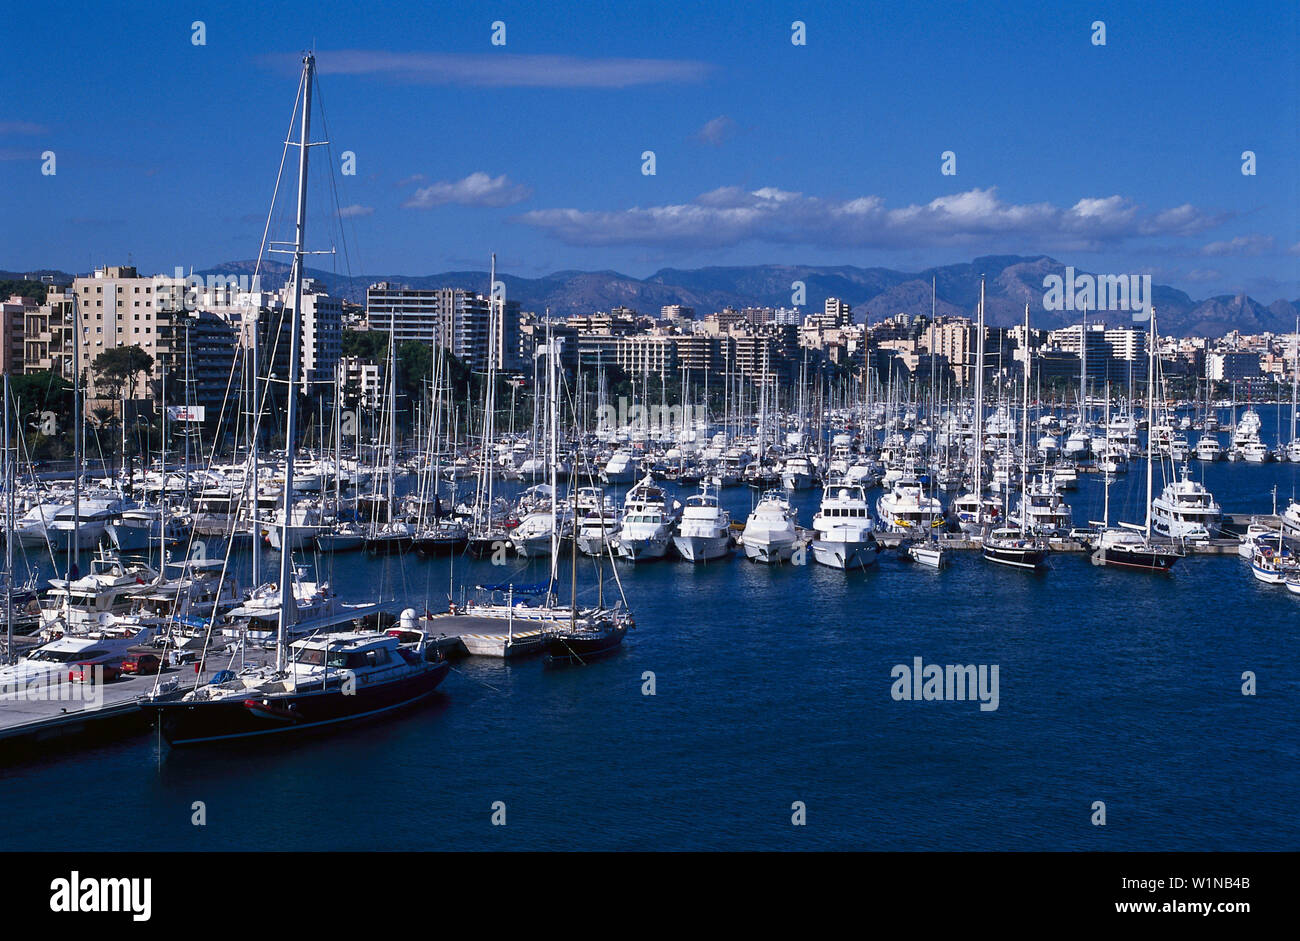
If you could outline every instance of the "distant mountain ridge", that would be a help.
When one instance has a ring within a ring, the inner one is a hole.
[[[562,270],[533,279],[498,273],[510,299],[519,301],[524,309],[568,316],[624,306],[655,315],[663,305],[679,304],[695,308],[699,317],[727,306],[791,307],[794,281],[804,282],[806,312],[821,310],[827,297],[837,297],[852,304],[856,320],[874,322],[897,313],[928,313],[931,305],[931,278],[935,279],[937,314],[973,315],[978,298],[980,274],[986,277],[988,323],[1008,327],[1021,322],[1025,303],[1030,305],[1032,326],[1053,329],[1079,321],[1078,312],[1043,309],[1044,277],[1065,274],[1066,266],[1049,255],[977,257],[970,262],[929,268],[915,272],[851,266],[769,265],[660,270],[644,280],[612,271]],[[1195,300],[1183,291],[1155,283],[1151,286],[1161,334],[1219,337],[1230,331],[1287,333],[1294,330],[1300,301],[1275,300],[1267,306],[1246,295],[1224,295]],[[372,274],[352,276],[309,268],[307,274],[323,283],[331,293],[362,304],[369,284],[384,280],[418,289],[458,287],[487,292],[488,271],[452,271],[429,275]],[[194,273],[200,275],[253,273],[255,261],[231,261]],[[264,288],[277,289],[287,275],[288,266],[280,262],[262,263]],[[1100,318],[1111,324],[1130,322],[1128,313],[1104,312]],[[71,276],[47,269],[39,273],[66,281]],[[21,278],[31,273],[0,272],[0,279]]]

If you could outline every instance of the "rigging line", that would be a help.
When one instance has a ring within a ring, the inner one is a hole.
[[[449,665],[449,668],[453,671],[466,678],[499,693],[503,693],[504,691],[454,667]]]

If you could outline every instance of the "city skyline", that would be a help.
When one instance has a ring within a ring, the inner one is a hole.
[[[147,271],[209,266],[257,254],[288,116],[284,103],[300,54],[281,38],[285,21],[301,23],[302,44],[316,48],[327,122],[315,128],[313,205],[332,209],[314,215],[307,234],[314,248],[337,247],[336,271],[418,274],[482,268],[493,250],[503,271],[526,277],[563,270],[615,270],[641,278],[661,268],[782,263],[921,269],[994,253],[1047,254],[1083,270],[1145,274],[1197,297],[1243,293],[1268,301],[1300,297],[1295,126],[1285,115],[1296,96],[1296,52],[1279,41],[1298,14],[1261,7],[1223,11],[1201,4],[1129,11],[1111,4],[1046,11],[1022,3],[983,11],[921,4],[899,11],[753,6],[742,24],[717,11],[675,11],[669,22],[648,5],[614,21],[579,6],[557,20],[512,2],[483,7],[463,3],[414,15],[374,11],[359,23],[301,4],[179,17],[159,5],[136,5],[123,17],[77,5],[15,15],[19,34],[59,36],[69,68],[23,70],[0,117],[0,164],[20,227],[5,230],[0,268],[85,270],[130,262]],[[149,50],[151,68],[116,50]],[[805,24],[806,46],[792,44],[794,20]],[[356,176],[342,173],[344,151],[355,154]],[[47,151],[55,155],[56,173],[40,172]],[[1243,174],[1245,151],[1253,152],[1255,175]],[[1104,22],[1106,45],[1096,45],[1095,22]],[[652,149],[656,173],[642,174]]]

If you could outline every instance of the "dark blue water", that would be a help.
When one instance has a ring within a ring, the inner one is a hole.
[[[1188,557],[1169,578],[1097,569],[1082,555],[1057,555],[1042,577],[1002,569],[964,552],[943,573],[909,567],[886,555],[875,571],[848,575],[817,566],[766,568],[736,558],[702,567],[671,561],[618,569],[638,623],[617,657],[582,668],[546,672],[539,662],[460,661],[435,702],[389,721],[300,742],[170,752],[149,734],[0,768],[1,850],[530,849],[1280,850],[1297,848],[1300,765],[1295,732],[1300,597],[1256,582],[1238,557]],[[354,554],[335,558],[331,579],[351,599],[397,596],[414,607],[444,608],[450,563],[409,558],[382,563]],[[975,702],[895,702],[890,670],[918,656],[928,663],[999,664],[1000,707],[983,713]],[[1204,479],[1228,512],[1263,512],[1300,489],[1300,466],[1217,464]],[[1135,521],[1145,478],[1139,464],[1112,492],[1112,508]],[[1101,482],[1087,477],[1070,497],[1077,522],[1100,518]],[[454,581],[501,580],[503,569],[457,560]],[[723,495],[739,519],[749,510],[750,492],[738,488]],[[514,562],[506,571],[544,579],[547,564]],[[820,495],[806,492],[796,498],[806,525]],[[1090,825],[1093,801],[1106,802],[1107,826]],[[1243,671],[1258,676],[1258,696],[1241,695]],[[790,825],[795,800],[807,806],[807,827]],[[190,825],[194,801],[206,803],[207,826]],[[495,801],[506,802],[507,826],[490,825]],[[654,672],[657,695],[642,695],[644,672]]]

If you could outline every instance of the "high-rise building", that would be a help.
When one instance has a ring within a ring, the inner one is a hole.
[[[514,370],[522,367],[522,359],[519,302],[510,300],[494,305],[483,295],[456,288],[445,288],[426,290],[406,288],[387,282],[380,282],[370,286],[367,292],[367,329],[393,333],[397,343],[412,340],[437,344],[474,369],[485,369],[492,355],[497,369]],[[495,349],[489,352],[489,318],[496,309]]]
[[[941,318],[937,321],[929,324],[920,339],[920,347],[929,353],[942,358],[951,365],[956,383],[963,386],[974,381],[974,364],[976,344],[975,327],[968,318]]]
[[[825,300],[823,316],[827,326],[847,326],[852,324],[852,305],[838,298],[829,297]]]
[[[1239,351],[1225,350],[1208,353],[1206,357],[1206,373],[1209,380],[1219,382],[1234,382],[1255,379],[1261,377],[1260,356],[1257,351]]]
[[[37,310],[38,306],[31,298],[19,295],[13,295],[6,301],[0,302],[0,373],[17,374],[24,372],[25,358],[25,335],[27,316]]]

